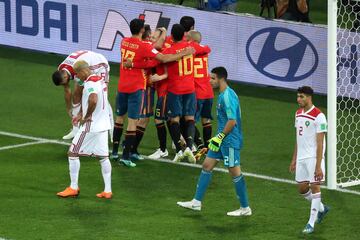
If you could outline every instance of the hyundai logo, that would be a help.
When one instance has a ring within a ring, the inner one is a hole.
[[[317,68],[319,59],[318,54],[313,44],[305,37],[299,33],[285,28],[271,27],[256,31],[248,40],[246,46],[246,55],[250,62],[256,70],[268,77],[275,80],[289,82],[299,81],[308,78]]]

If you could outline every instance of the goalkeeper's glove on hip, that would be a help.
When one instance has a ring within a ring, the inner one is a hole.
[[[208,146],[209,149],[214,152],[218,152],[220,148],[220,146],[222,142],[226,135],[222,132],[220,133],[218,133],[215,137],[211,138],[209,143]]]

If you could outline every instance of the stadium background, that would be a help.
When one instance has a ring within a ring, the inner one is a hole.
[[[160,162],[146,161],[139,163],[137,169],[129,169],[113,164],[113,190],[115,197],[109,202],[98,200],[94,195],[102,186],[101,174],[97,161],[86,158],[82,160],[80,177],[81,195],[79,199],[57,199],[54,194],[68,184],[66,145],[48,139],[58,140],[69,127],[69,120],[65,112],[62,89],[53,86],[49,76],[64,57],[48,53],[15,48],[9,46],[25,48],[33,44],[41,44],[37,37],[48,42],[49,52],[56,52],[58,42],[64,55],[76,49],[72,42],[60,40],[60,32],[52,31],[50,39],[45,39],[39,11],[39,34],[32,36],[16,33],[15,16],[11,13],[11,32],[5,31],[5,21],[0,24],[0,64],[2,68],[0,94],[1,98],[0,131],[0,190],[0,239],[97,239],[101,238],[116,239],[224,239],[304,239],[300,232],[308,215],[308,204],[297,195],[296,186],[291,183],[293,176],[287,172],[294,144],[293,116],[296,108],[295,93],[289,90],[241,83],[232,83],[240,97],[242,105],[245,145],[242,155],[243,170],[249,174],[247,178],[250,199],[254,214],[251,218],[232,219],[225,216],[225,212],[238,206],[229,176],[221,172],[216,172],[204,202],[204,210],[200,213],[185,211],[176,206],[175,201],[192,198],[199,169]],[[311,239],[357,239],[359,231],[355,224],[359,221],[358,195],[323,189],[324,200],[333,208],[333,212]],[[141,154],[150,154],[155,150],[156,134],[152,124],[146,132],[141,147]],[[112,64],[110,100],[114,104],[118,74],[118,64]],[[316,104],[326,112],[326,96],[318,95],[315,99]],[[226,58],[222,60],[224,65],[231,64],[237,66]],[[115,43],[112,53],[119,59]],[[179,16],[189,9],[178,8]],[[16,145],[30,142],[35,144],[21,147]],[[25,139],[24,136],[40,137],[44,139]],[[221,48],[213,48],[213,52],[222,52]],[[145,9],[141,7],[137,14],[143,13]],[[205,43],[212,36],[204,36]],[[40,7],[44,1],[36,1]],[[24,17],[23,24],[29,24]],[[6,13],[5,9],[1,9],[1,14]],[[327,14],[319,12],[319,16]]]

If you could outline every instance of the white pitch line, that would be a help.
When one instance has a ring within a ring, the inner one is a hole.
[[[8,132],[0,131],[0,135],[8,136],[13,137],[19,138],[32,140],[39,141],[45,141],[49,143],[53,143],[63,145],[70,145],[70,143],[62,141],[49,139],[36,137],[25,135],[24,135],[13,133]]]
[[[22,147],[27,146],[39,144],[49,143],[49,141],[42,140],[42,141],[29,142],[20,144],[12,145],[11,145],[0,147],[0,151],[9,149]]]
[[[70,144],[71,143],[62,141],[36,137],[18,134],[8,132],[0,131],[0,135],[2,135],[21,138],[26,139],[37,140],[36,144],[43,143],[51,143],[56,144],[65,145],[69,146]],[[297,184],[296,181],[291,180],[287,179],[278,178],[265,175],[257,174],[253,173],[243,172],[244,175],[247,176],[261,179],[271,181],[283,183],[293,184],[293,185]],[[170,159],[149,159],[146,155],[141,155],[145,158],[152,161],[168,163],[169,164],[173,164],[190,167],[195,168],[202,168],[202,166],[200,165],[182,162],[174,162]],[[345,189],[341,188],[338,188],[334,190],[336,191],[353,194],[358,195],[360,195],[360,192],[353,190]],[[214,168],[214,172],[215,171],[227,173],[227,169],[221,168]],[[327,186],[323,186],[321,187],[328,190]],[[0,240],[2,240],[1,237]]]

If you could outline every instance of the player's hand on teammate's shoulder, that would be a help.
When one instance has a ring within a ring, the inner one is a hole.
[[[192,47],[186,47],[183,51],[184,56],[189,55],[191,55],[195,53],[195,49]]]

